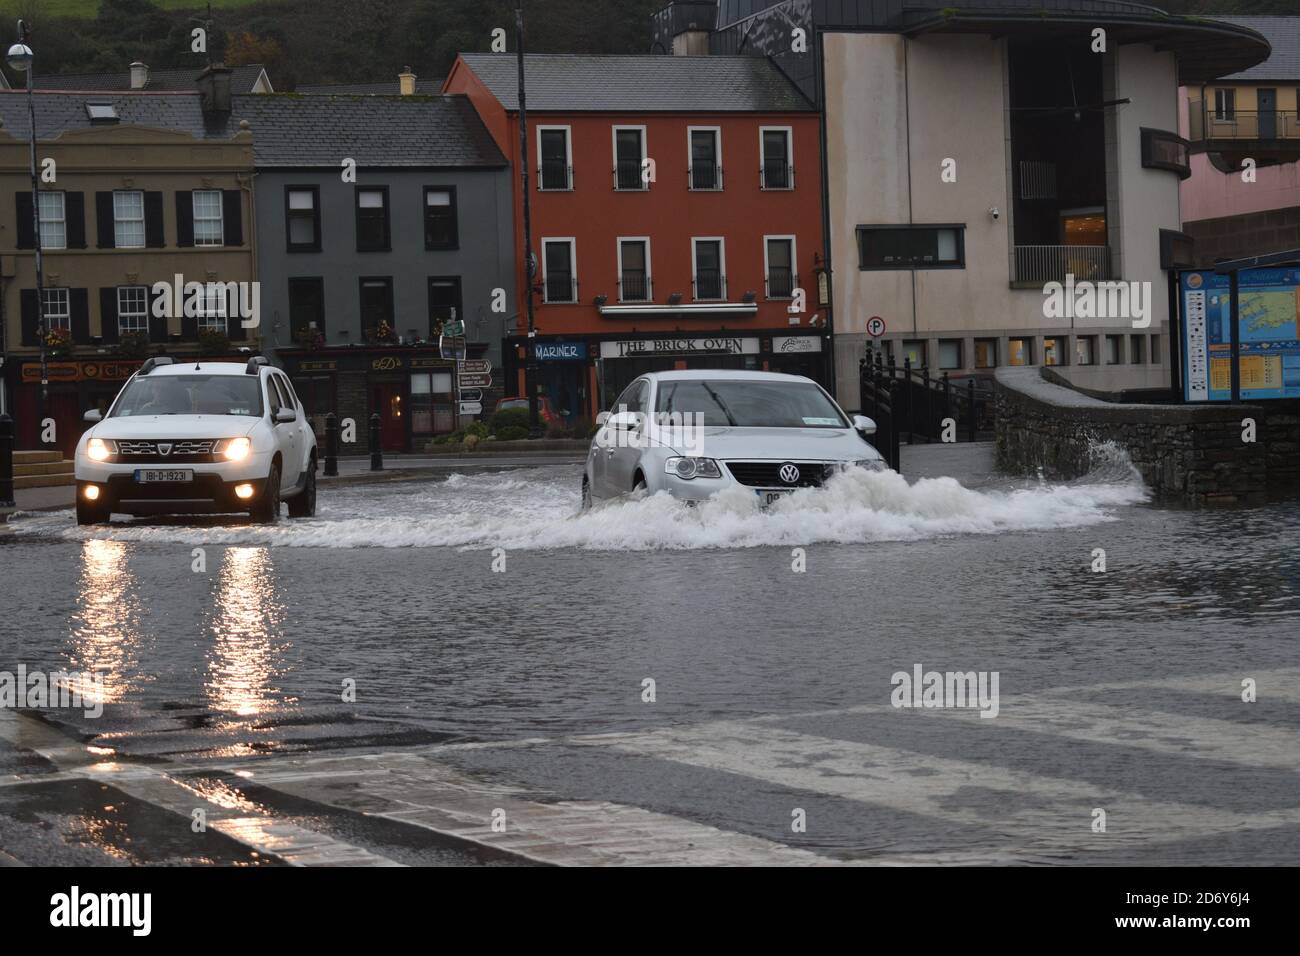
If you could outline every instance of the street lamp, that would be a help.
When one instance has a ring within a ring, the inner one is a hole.
[[[41,382],[40,405],[38,420],[44,420],[48,403],[48,377],[43,290],[43,267],[40,222],[39,184],[36,159],[36,126],[33,95],[34,77],[34,54],[28,42],[30,35],[27,23],[20,18],[17,23],[18,41],[9,48],[6,58],[9,66],[17,72],[26,74],[27,95],[29,112],[29,161],[32,192],[33,235],[36,284],[37,328],[40,357]]]

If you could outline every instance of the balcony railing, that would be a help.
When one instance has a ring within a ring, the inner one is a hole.
[[[653,296],[650,278],[644,270],[636,270],[624,269],[619,281],[620,301],[627,302],[643,302],[650,301]]]
[[[1236,109],[1219,112],[1214,105],[1197,100],[1189,102],[1189,139],[1193,141],[1218,140],[1253,140],[1300,139],[1300,112],[1279,110],[1265,111],[1249,111]]]
[[[648,189],[649,185],[642,172],[643,161],[639,159],[619,159],[613,172],[615,189],[622,191],[635,191]]]
[[[573,169],[566,162],[545,160],[539,167],[538,176],[539,188],[545,190],[569,190],[573,188]]]
[[[726,277],[718,270],[702,270],[695,275],[693,282],[693,299],[698,300],[722,300],[726,298]]]
[[[794,289],[798,287],[798,276],[788,267],[770,267],[766,281],[766,297],[770,299],[788,299],[793,297]]]
[[[760,171],[761,187],[766,190],[777,190],[792,189],[794,184],[794,166],[784,159],[765,159],[762,164]]]
[[[1076,280],[1107,280],[1111,278],[1109,246],[1017,245],[1015,249],[1015,281],[1019,283],[1030,283],[1065,282],[1067,275],[1073,275]]]
[[[690,189],[695,190],[718,190],[722,188],[722,167],[715,162],[707,161],[697,161],[689,169]]]
[[[577,301],[578,295],[578,284],[576,279],[570,272],[549,272],[544,282],[545,298],[546,303],[573,303]]]

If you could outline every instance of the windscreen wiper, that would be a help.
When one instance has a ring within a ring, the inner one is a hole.
[[[705,382],[701,382],[701,386],[705,389],[714,401],[723,411],[729,424],[734,427],[738,427],[737,423],[726,404],[716,392]]]

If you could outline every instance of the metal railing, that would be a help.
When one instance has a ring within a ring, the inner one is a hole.
[[[779,190],[792,189],[794,185],[794,166],[785,159],[765,159],[760,169],[760,179],[761,187],[766,190]]]
[[[614,183],[614,189],[621,191],[642,191],[649,188],[649,184],[642,172],[642,159],[618,159],[613,171]]]
[[[788,299],[793,297],[794,289],[798,287],[798,277],[790,267],[771,267],[766,278],[766,297],[770,299],[775,298]]]
[[[571,190],[573,186],[573,168],[566,163],[546,160],[538,168],[538,181],[539,189],[546,190]]]
[[[1300,139],[1300,111],[1273,110],[1269,111],[1252,111],[1233,109],[1220,112],[1213,105],[1198,100],[1189,102],[1189,139],[1193,141],[1218,140],[1249,140]]]
[[[702,270],[696,274],[693,280],[693,299],[698,300],[724,300],[726,296],[726,277],[718,270]]]
[[[897,469],[897,448],[904,435],[907,444],[951,440],[975,442],[987,438],[993,431],[995,407],[992,380],[985,376],[966,376],[963,381],[953,382],[946,370],[937,378],[931,375],[928,367],[912,368],[909,358],[900,366],[890,363],[881,351],[868,347],[865,358],[860,362],[860,412],[877,421],[877,450],[888,459],[892,448],[891,465]]]
[[[573,303],[578,301],[578,284],[576,279],[570,272],[549,272],[544,281],[545,303]]]
[[[687,169],[691,190],[718,190],[722,188],[722,168],[718,163],[711,161],[701,161],[695,163]]]
[[[629,302],[643,302],[652,300],[652,281],[644,270],[632,270],[624,269],[619,281],[620,301]]]
[[[1014,281],[1028,283],[1065,282],[1067,275],[1073,275],[1076,280],[1106,280],[1111,278],[1110,250],[1107,246],[1039,245],[1016,245],[1014,249]]]

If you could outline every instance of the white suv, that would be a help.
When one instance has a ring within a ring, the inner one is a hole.
[[[83,417],[93,424],[80,439],[75,456],[77,521],[82,525],[106,522],[112,512],[131,514],[224,513],[247,511],[256,521],[275,522],[284,499],[293,518],[315,515],[317,446],[314,432],[287,378],[264,357],[258,355],[246,363],[204,362],[177,364],[169,357],[152,358],[125,384],[105,416],[92,409]]]

